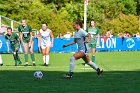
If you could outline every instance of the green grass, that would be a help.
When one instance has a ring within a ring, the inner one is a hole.
[[[72,53],[51,53],[50,56],[50,65],[49,67],[45,67],[41,66],[43,64],[42,59],[42,55],[40,54],[35,54],[37,67],[33,67],[32,66],[26,67],[22,66],[16,67],[14,65],[14,61],[12,55],[13,54],[2,54],[3,62],[4,62],[4,66],[0,67],[0,93],[139,93],[140,81],[140,52],[134,52],[136,51],[132,52],[97,52],[96,55],[96,62],[98,66],[102,68],[104,72],[102,76],[97,76],[95,71],[89,67],[85,67],[82,65],[83,61],[81,59],[76,61],[75,62],[75,72],[73,78],[68,80],[63,78],[63,74],[67,73],[68,69],[69,61],[70,56],[72,56]],[[33,78],[33,75],[36,70],[40,70],[42,71],[44,75],[43,79],[37,80]],[[21,54],[20,55],[22,62],[24,62],[24,56],[25,55]],[[30,63],[31,65],[31,61],[29,59]]]

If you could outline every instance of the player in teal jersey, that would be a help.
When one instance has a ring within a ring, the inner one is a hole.
[[[101,70],[97,67],[95,63],[91,62],[88,55],[87,54],[87,50],[86,43],[90,42],[91,36],[91,35],[87,33],[87,32],[82,29],[82,22],[79,20],[75,20],[73,24],[73,26],[75,30],[74,37],[74,41],[69,43],[70,44],[67,44],[63,45],[63,48],[69,46],[73,44],[77,44],[78,46],[78,52],[77,52],[70,58],[69,73],[65,75],[65,78],[72,78],[74,67],[74,61],[81,58],[90,66],[97,71],[97,73],[99,76],[102,72],[102,70]],[[88,40],[86,40],[86,37],[88,37]]]
[[[95,63],[95,58],[96,46],[99,47],[100,45],[100,31],[98,27],[96,27],[95,22],[96,21],[92,20],[90,22],[90,27],[89,27],[85,30],[91,35],[91,39],[89,43],[88,42],[88,47],[91,48],[92,54],[92,58],[91,58],[93,63],[94,61]],[[95,39],[98,38],[97,40]]]
[[[7,47],[9,47],[8,44],[8,39],[10,41],[10,45],[13,52],[13,56],[15,61],[15,66],[17,66],[21,64],[21,63],[20,59],[18,55],[19,43],[19,36],[14,32],[12,32],[12,28],[10,27],[8,27],[7,30],[7,34],[5,35],[6,43]],[[8,51],[9,53],[9,50]],[[8,49],[9,49],[9,48],[8,48]]]

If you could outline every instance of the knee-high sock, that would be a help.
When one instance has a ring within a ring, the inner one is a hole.
[[[1,54],[0,55],[0,64],[3,64]]]
[[[98,69],[97,65],[93,62],[88,62],[90,63],[86,63],[94,69],[97,70]]]
[[[28,65],[28,54],[24,54],[25,61]]]
[[[92,55],[92,62],[95,62],[95,55]]]
[[[19,56],[18,57],[18,52],[16,52],[17,61],[20,62],[21,62]]]
[[[34,53],[30,54],[32,62],[34,63],[35,61]]]
[[[46,55],[44,55],[43,58],[43,62],[46,63]]]
[[[73,72],[74,68],[74,64],[75,58],[72,56],[70,59],[69,72]]]
[[[46,63],[48,66],[49,62],[49,55],[46,55]]]
[[[16,51],[15,53],[14,51],[13,56],[16,64],[18,61],[18,59],[16,55]]]

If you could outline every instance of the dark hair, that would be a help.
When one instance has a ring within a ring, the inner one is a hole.
[[[73,23],[80,25],[81,29],[83,27],[82,24],[81,20],[77,19],[73,21],[75,22]]]
[[[91,25],[91,21],[94,21],[95,24],[95,20],[93,19],[91,19],[90,22],[90,27]]]
[[[7,31],[9,28],[12,32],[12,28],[11,27],[7,27]]]
[[[22,22],[24,19],[26,21],[28,19],[24,18],[20,21]]]
[[[41,23],[44,24],[47,26],[49,25],[45,22]]]

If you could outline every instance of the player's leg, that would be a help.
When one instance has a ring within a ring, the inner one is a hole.
[[[70,73],[66,74],[65,78],[71,78],[73,74],[74,68],[74,61],[78,59],[83,58],[85,56],[84,52],[81,51],[76,53],[70,58],[69,72]]]
[[[3,65],[1,54],[0,55],[0,66],[4,66]]]
[[[20,57],[19,59],[18,53],[19,45],[17,44],[15,45],[14,46],[14,51],[13,56],[14,54],[14,58],[16,61],[17,65],[21,64]]]
[[[92,62],[95,62],[95,55],[96,49],[94,48],[92,48],[92,59],[91,57]]]
[[[28,43],[23,42],[24,50],[24,54],[25,62],[25,66],[28,66]]]
[[[101,70],[100,69],[95,63],[90,61],[90,59],[88,55],[85,55],[82,59],[91,67],[96,70],[98,75],[102,74],[103,71]]]
[[[43,58],[44,66],[46,66],[46,46],[41,45],[43,46],[41,46],[42,50],[42,54]]]
[[[46,66],[48,66],[49,62],[49,58],[50,46],[47,46],[46,49],[45,53],[46,52],[45,54],[46,56]]]
[[[35,65],[35,59],[33,51],[33,41],[30,46],[30,54],[33,65],[34,67]]]

